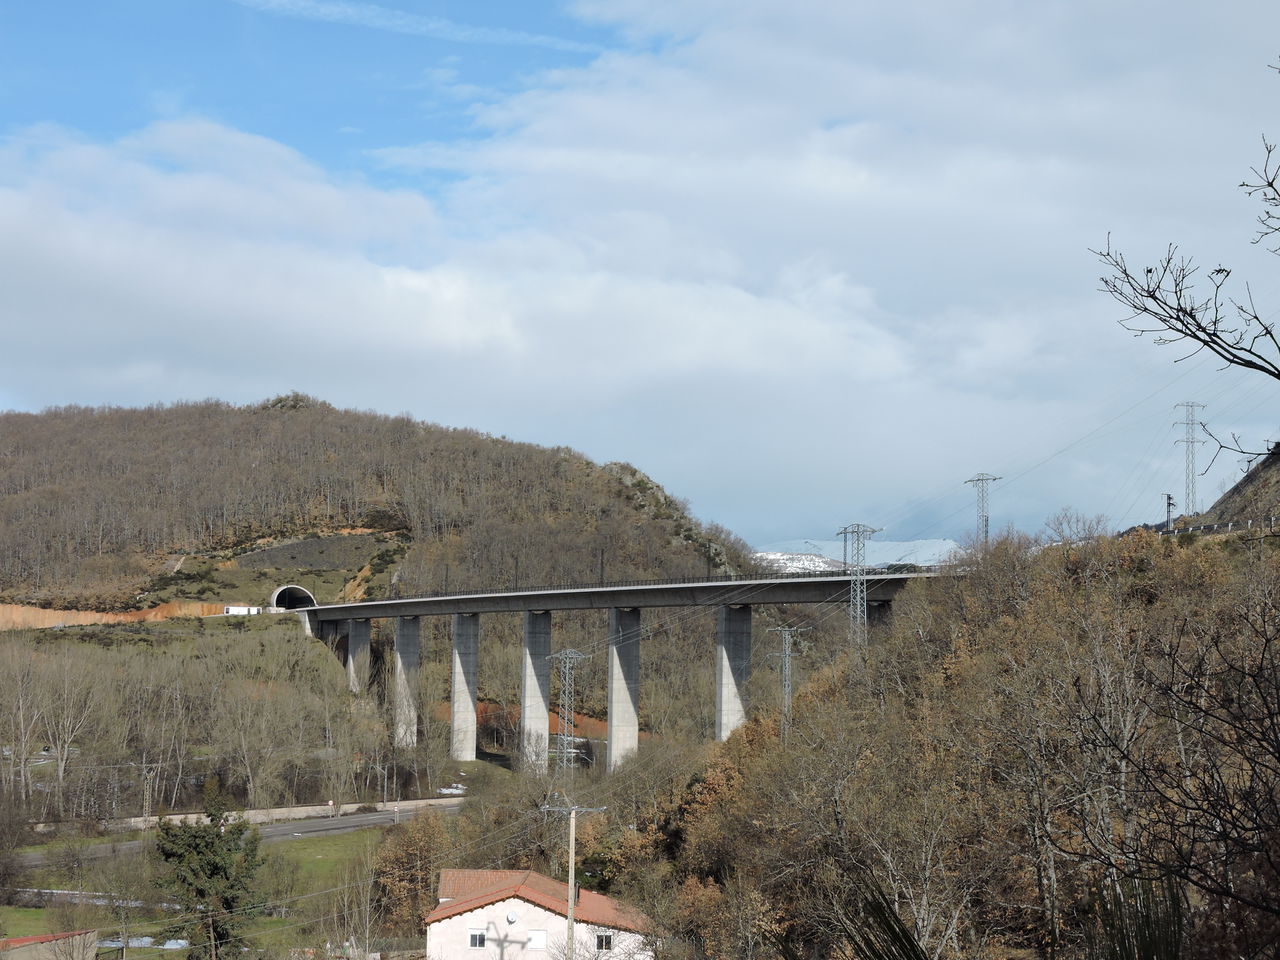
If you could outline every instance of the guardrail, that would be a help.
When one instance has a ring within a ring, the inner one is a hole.
[[[1186,533],[1215,532],[1229,532],[1249,530],[1262,530],[1266,532],[1274,532],[1280,529],[1280,517],[1273,516],[1257,520],[1240,520],[1191,526],[1157,531],[1160,536],[1168,536]]]

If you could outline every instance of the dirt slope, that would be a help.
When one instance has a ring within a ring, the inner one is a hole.
[[[196,601],[173,601],[145,610],[111,613],[76,610],[56,610],[12,604],[0,604],[0,630],[42,628],[61,626],[165,620],[174,617],[199,617],[219,615],[223,613],[223,605],[219,603],[207,603]]]

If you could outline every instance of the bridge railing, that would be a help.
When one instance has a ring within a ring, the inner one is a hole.
[[[601,580],[589,582],[563,582],[554,584],[524,585],[477,590],[472,589],[440,591],[413,595],[421,599],[452,597],[485,596],[528,593],[545,593],[576,590],[655,586],[687,585],[744,582],[760,582],[823,578],[843,578],[852,576],[848,570],[831,570],[762,574],[726,574],[710,576],[620,580]],[[892,564],[881,567],[864,567],[864,577],[868,579],[883,579],[891,577],[935,574],[945,568],[939,565]],[[384,601],[398,598],[377,598]]]

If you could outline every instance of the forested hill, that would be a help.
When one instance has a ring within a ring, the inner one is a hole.
[[[183,554],[231,557],[303,537],[373,532],[375,573],[394,563],[400,591],[609,579],[683,575],[743,567],[748,561],[745,545],[720,528],[706,528],[689,517],[682,504],[627,464],[599,466],[567,448],[550,449],[398,417],[339,409],[296,393],[247,407],[211,401],[134,409],[70,407],[0,415],[0,594],[8,601],[118,608],[141,604]]]

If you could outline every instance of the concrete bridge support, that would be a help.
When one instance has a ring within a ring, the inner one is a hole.
[[[451,758],[460,761],[475,761],[477,753],[477,688],[476,681],[479,639],[479,614],[454,614],[452,624],[452,643]]]
[[[733,731],[745,721],[745,693],[750,674],[752,627],[752,610],[750,606],[736,606],[724,605],[717,609],[717,644],[715,736],[717,741],[726,740]]]
[[[394,694],[393,709],[395,730],[394,738],[396,747],[414,747],[417,742],[418,713],[417,708],[417,682],[420,659],[420,619],[414,616],[396,618],[394,641],[394,672],[393,676]]]
[[[606,771],[613,772],[638,746],[638,715],[640,659],[640,610],[636,608],[614,608],[609,610],[608,627],[607,726]]]
[[[346,621],[347,646],[346,669],[349,688],[352,693],[362,695],[367,691],[369,680],[371,621],[364,619],[354,619]]]
[[[347,621],[324,621],[316,624],[303,632],[307,635],[325,642],[337,655],[339,642],[342,637]],[[301,618],[306,623],[306,616]]]
[[[545,771],[548,760],[548,731],[550,696],[551,615],[549,611],[527,611],[524,616],[523,657],[520,727],[521,765],[523,769]]]

